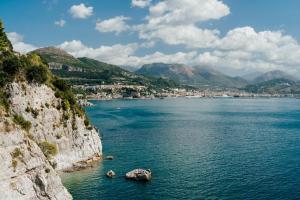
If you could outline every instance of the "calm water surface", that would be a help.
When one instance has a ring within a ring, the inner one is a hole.
[[[112,161],[104,161],[92,169],[75,173],[63,175],[63,182],[75,199],[103,200],[150,199],[168,200],[175,199],[300,199],[300,99],[170,99],[168,100],[138,100],[94,101],[95,107],[87,108],[87,112],[92,121],[101,131],[105,155],[112,155],[116,158]],[[128,171],[137,167],[151,168],[153,172],[153,181],[146,183],[138,183],[125,180],[123,175]],[[118,175],[115,179],[105,178],[105,173],[112,168]]]

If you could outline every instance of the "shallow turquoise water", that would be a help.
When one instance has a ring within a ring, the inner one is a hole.
[[[138,100],[94,101],[97,107],[87,108],[87,112],[92,121],[101,131],[105,155],[112,155],[116,158],[112,161],[104,161],[90,170],[63,175],[63,181],[75,199],[103,200],[144,199],[158,199],[162,200],[177,199],[299,199],[300,195],[300,99],[181,99],[165,100]],[[153,172],[153,181],[146,183],[138,183],[125,180],[123,176],[128,171],[137,167],[151,168]],[[107,179],[104,174],[112,168],[119,176],[114,179]]]

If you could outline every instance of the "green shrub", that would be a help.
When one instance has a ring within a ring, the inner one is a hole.
[[[9,105],[11,104],[9,104],[7,96],[5,92],[1,90],[1,87],[0,89],[0,106],[3,107],[7,112],[9,109]]]
[[[0,51],[8,51],[6,50],[12,51],[13,48],[11,43],[8,39],[4,31],[4,27],[2,22],[0,19]]]
[[[63,100],[62,103],[62,107],[64,111],[68,111],[70,108],[70,104],[68,100]]]
[[[8,75],[5,73],[0,71],[0,87],[4,87],[7,83],[9,83],[10,80],[9,79]]]
[[[12,166],[14,170],[15,173],[17,165],[18,164],[17,160],[13,159],[12,162]]]
[[[33,66],[29,67],[26,71],[26,76],[28,81],[31,82],[35,82],[41,84],[47,82],[48,78],[48,70],[45,66],[41,65],[37,66]]]
[[[42,142],[38,144],[44,155],[48,158],[52,157],[50,156],[55,156],[58,152],[57,148],[55,144],[52,144],[46,141],[45,141],[43,142]]]
[[[90,124],[90,122],[88,118],[86,117],[84,121],[85,126],[88,127]]]
[[[61,79],[55,78],[54,78],[52,82],[52,83],[55,87],[56,88],[61,91],[65,92],[69,90],[70,90],[71,87],[70,86],[67,82]]]
[[[18,158],[23,157],[23,154],[19,148],[15,148],[13,152],[12,151],[11,155],[13,158]]]
[[[31,122],[25,120],[22,116],[18,115],[14,115],[13,118],[14,122],[22,127],[24,130],[29,131],[29,130],[31,127]]]
[[[14,78],[17,73],[19,72],[22,67],[22,65],[20,61],[17,56],[13,55],[15,54],[10,54],[9,56],[5,57],[5,58],[2,64],[3,71],[9,75],[11,77],[9,78]]]

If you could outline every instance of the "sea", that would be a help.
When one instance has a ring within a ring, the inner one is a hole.
[[[110,155],[114,156],[113,160],[103,160],[87,170],[62,175],[63,182],[75,200],[156,200],[207,199],[212,200],[217,199],[244,200],[251,199],[255,200],[262,199],[300,199],[300,99],[284,98],[252,99],[230,98],[209,99],[203,98],[195,99],[178,98],[172,99],[133,100],[92,101],[96,106],[86,108],[87,114],[95,126],[99,129],[102,140],[104,157]],[[148,182],[137,182],[124,179],[125,173],[136,168],[152,169],[152,180]],[[108,178],[104,175],[110,170],[116,172],[117,176],[112,179]]]

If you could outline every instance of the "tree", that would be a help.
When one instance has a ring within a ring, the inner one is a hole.
[[[0,52],[7,51],[12,51],[13,49],[11,42],[9,41],[4,31],[4,27],[2,22],[0,19]]]
[[[32,66],[27,69],[26,74],[27,80],[30,82],[34,82],[42,84],[46,82],[48,79],[48,70],[45,66],[41,65],[37,66]]]

